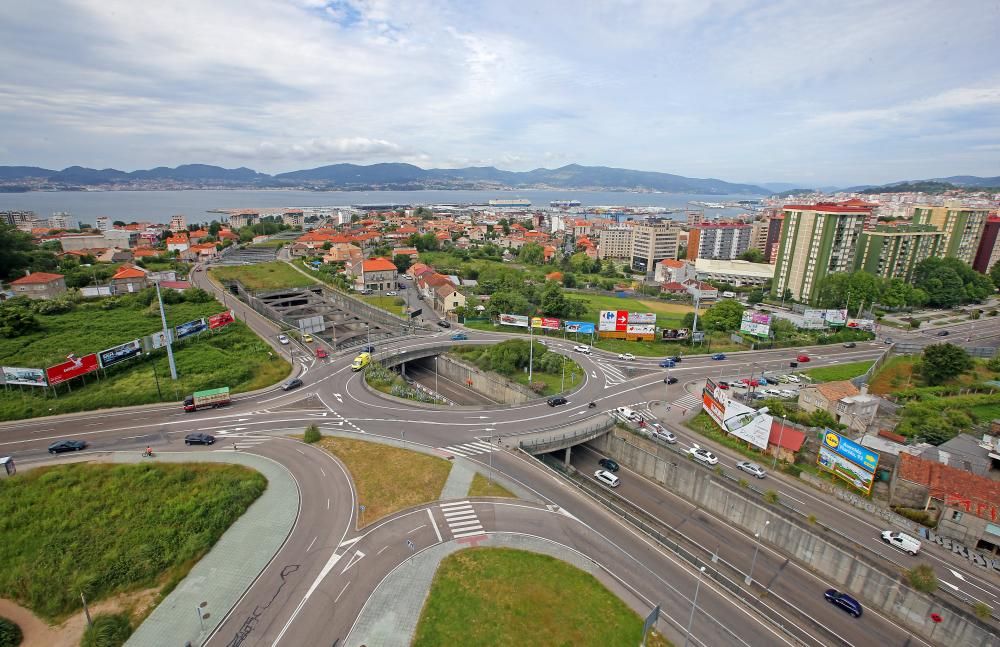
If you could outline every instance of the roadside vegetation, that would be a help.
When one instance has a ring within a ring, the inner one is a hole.
[[[128,614],[122,613],[115,614],[99,614],[93,618],[93,624],[87,627],[81,640],[80,647],[119,647],[125,644],[133,630]]]
[[[398,374],[378,363],[370,364],[364,371],[364,378],[369,386],[377,390],[395,397],[433,404],[444,404],[446,402],[410,385]]]
[[[387,445],[337,437],[325,437],[316,444],[341,460],[347,468],[357,491],[357,504],[365,506],[363,518],[359,518],[359,526],[365,526],[403,509],[437,500],[440,496],[451,469],[451,463],[442,458]]]
[[[642,642],[643,620],[620,599],[603,586],[595,577],[567,563],[546,555],[519,550],[492,548],[476,548],[459,551],[442,560],[422,612],[413,643],[414,647],[454,645],[545,647],[553,645],[572,645],[580,647],[632,647]],[[661,635],[652,634],[646,644],[657,647],[670,645]]]
[[[18,647],[21,643],[23,639],[23,635],[20,626],[14,622],[4,617],[0,617],[0,647]]]
[[[138,465],[78,464],[36,469],[0,482],[0,595],[13,600],[51,622],[59,620],[81,609],[80,592],[92,603],[119,593],[163,585],[163,595],[176,585],[267,486],[266,479],[258,473],[236,465],[182,465],[149,463]]]
[[[815,382],[825,382],[847,380],[863,375],[870,368],[874,362],[870,360],[840,364],[816,368],[805,371],[803,372]]]
[[[220,282],[233,280],[241,282],[248,290],[268,290],[284,288],[306,287],[315,285],[316,281],[297,271],[286,263],[281,261],[242,266],[227,266],[212,268],[209,272],[210,276]]]
[[[50,389],[15,385],[0,391],[0,420],[10,420],[103,408],[180,400],[187,394],[199,389],[229,386],[233,392],[246,392],[274,384],[287,376],[291,367],[241,321],[213,331],[206,331],[174,343],[174,353],[179,379],[172,382],[164,348],[57,386],[58,397]],[[0,366],[44,368],[66,361],[68,352],[80,357],[156,332],[161,326],[154,290],[148,289],[132,295],[91,300],[71,299],[25,303],[25,299],[11,299],[0,307]],[[202,290],[193,289],[181,294],[167,290],[163,294],[168,325],[173,326],[221,312],[224,307]],[[3,326],[16,318],[15,330]]]
[[[467,495],[471,497],[504,497],[517,498],[514,494],[495,481],[490,483],[489,479],[476,472]]]
[[[519,384],[527,386],[535,393],[543,396],[561,392],[561,387],[564,382],[566,391],[571,390],[585,379],[585,373],[575,362],[561,354],[549,351],[547,347],[536,342],[530,354],[528,341],[520,339],[510,339],[493,345],[465,345],[454,347],[448,353],[476,366],[481,370],[496,373]],[[527,373],[530,358],[532,366],[532,380],[530,384]]]

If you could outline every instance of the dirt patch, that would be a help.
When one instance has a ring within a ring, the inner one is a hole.
[[[37,616],[30,610],[6,599],[0,598],[0,616],[6,617],[15,622],[21,627],[24,637],[21,647],[77,647],[86,628],[86,617],[82,611],[68,618],[59,625],[51,625]],[[160,590],[156,587],[120,595],[89,606],[91,618],[100,613],[113,613],[129,611],[134,622],[145,618],[154,605]]]

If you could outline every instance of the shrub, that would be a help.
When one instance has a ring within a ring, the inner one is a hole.
[[[975,614],[979,619],[983,620],[987,620],[991,617],[992,613],[992,608],[987,604],[981,601],[977,601],[973,608]]]
[[[539,381],[530,383],[530,389],[537,394],[541,394],[545,391],[547,386],[545,382]]]
[[[742,488],[746,488],[750,485],[749,484],[747,480],[743,478],[739,478],[738,485]]]
[[[0,647],[16,647],[21,644],[23,637],[22,631],[18,625],[12,621],[6,618],[0,617]]]
[[[893,508],[896,513],[910,520],[928,527],[933,527],[936,525],[933,515],[927,511],[901,507]]]
[[[780,499],[779,493],[774,490],[768,490],[764,495],[765,501],[770,504],[776,504]]]
[[[813,514],[809,514],[807,518],[808,523],[812,524],[810,525],[815,525],[817,522],[817,517]]]
[[[304,435],[304,442],[311,444],[319,441],[323,437],[317,425],[311,423],[306,429]]]
[[[132,629],[129,618],[126,614],[99,614],[94,619],[92,625],[87,628],[80,643],[80,647],[119,647],[124,644],[132,633]]]
[[[920,327],[921,323],[918,319],[914,318],[910,318],[908,322],[911,329],[917,329]]]
[[[928,594],[934,592],[937,588],[938,584],[938,580],[932,567],[927,564],[921,564],[905,572],[906,579],[915,590]]]

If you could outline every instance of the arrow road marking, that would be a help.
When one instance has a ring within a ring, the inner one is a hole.
[[[355,551],[355,553],[350,559],[348,563],[344,568],[341,573],[342,575],[355,564],[365,557],[365,554],[360,551]]]

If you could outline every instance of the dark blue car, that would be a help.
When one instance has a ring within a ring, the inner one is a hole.
[[[826,600],[849,613],[856,618],[861,616],[863,612],[861,604],[851,596],[845,593],[841,593],[834,589],[828,589],[825,593]]]
[[[659,366],[665,368],[671,368],[675,367],[676,363],[673,359],[668,358],[663,360],[659,363]]]
[[[712,355],[712,359],[715,360],[725,360],[726,358],[725,354],[721,353],[717,353],[719,354]]]

